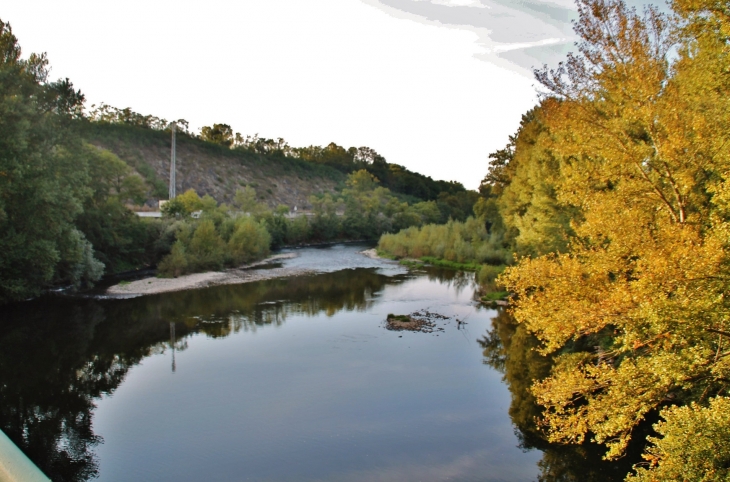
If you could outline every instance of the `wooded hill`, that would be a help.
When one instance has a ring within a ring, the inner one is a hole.
[[[91,285],[105,273],[121,272],[164,262],[168,269],[162,271],[173,275],[206,269],[220,269],[262,256],[269,250],[283,245],[354,239],[376,239],[384,232],[469,216],[477,194],[454,182],[436,181],[391,163],[368,147],[345,149],[335,144],[292,149],[283,139],[244,138],[223,123],[204,127],[198,136],[189,131],[186,120],[177,120],[178,197],[166,205],[164,220],[142,219],[129,210],[129,206],[156,208],[158,199],[168,199],[169,159],[171,144],[170,121],[106,105],[86,107],[84,95],[67,79],[49,81],[49,62],[44,54],[24,56],[9,24],[0,20],[0,241],[0,304],[34,297],[48,287],[62,285],[78,288]],[[313,215],[290,220],[286,215],[291,207],[311,208]],[[203,213],[199,219],[190,215],[195,212]]]
[[[260,201],[272,208],[282,205],[310,209],[310,195],[334,194],[343,189],[346,175],[364,168],[405,202],[438,200],[445,219],[450,216],[461,220],[470,214],[477,193],[467,191],[459,182],[437,181],[396,164],[389,163],[373,149],[366,147],[346,149],[334,143],[324,147],[316,146],[292,148],[282,139],[268,139],[251,136],[244,138],[225,124],[203,127],[200,136],[187,131],[187,121],[179,120],[176,141],[177,177],[176,190],[179,194],[193,188],[200,196],[207,194],[222,203],[231,203],[237,190],[247,186],[255,188]],[[112,152],[140,174],[148,186],[147,203],[153,207],[158,199],[167,199],[170,161],[171,131],[167,120],[137,113],[128,108],[118,109],[104,104],[77,122],[80,134],[89,143]]]
[[[180,194],[192,188],[201,195],[208,194],[220,202],[231,203],[237,190],[247,186],[255,188],[260,201],[273,208],[280,204],[301,209],[309,206],[308,199],[310,195],[336,192],[336,186],[344,184],[345,174],[333,168],[283,156],[270,156],[240,149],[235,149],[202,140],[179,132],[176,137],[176,191]],[[119,123],[105,123],[80,121],[81,135],[90,144],[111,151],[142,176],[148,186],[147,205],[156,206],[157,199],[167,199],[170,165],[171,134],[169,130],[156,130],[135,125]]]

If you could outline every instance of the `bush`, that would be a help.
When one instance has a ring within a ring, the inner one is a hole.
[[[160,263],[158,267],[158,274],[159,274],[165,277],[177,277],[187,272],[188,263],[185,254],[185,249],[182,243],[178,241],[173,245],[171,253],[164,258]]]
[[[256,221],[250,217],[241,217],[236,220],[235,225],[235,229],[228,243],[228,249],[233,263],[237,265],[250,262],[264,257],[268,255],[271,238],[264,224]]]
[[[186,250],[187,254],[188,264],[192,270],[198,271],[203,270],[217,270],[222,268],[224,264],[226,255],[225,248],[225,244],[216,230],[214,223],[210,220],[206,219],[199,224],[192,237],[189,245]]]
[[[290,244],[301,244],[310,237],[310,230],[308,220],[306,216],[299,216],[290,221],[286,235],[286,242]]]

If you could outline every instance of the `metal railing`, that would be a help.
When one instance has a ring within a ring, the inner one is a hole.
[[[50,480],[0,429],[0,482],[50,482]]]

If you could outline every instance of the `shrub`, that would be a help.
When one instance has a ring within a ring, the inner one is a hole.
[[[236,220],[235,225],[235,229],[228,243],[229,252],[233,263],[238,264],[246,263],[266,256],[269,252],[271,238],[264,224],[260,223],[249,217],[241,217]]]
[[[177,277],[186,273],[188,265],[183,244],[179,241],[176,241],[173,246],[170,254],[163,258],[158,267],[158,274],[159,274],[165,277]]]
[[[210,220],[206,219],[199,224],[191,239],[187,252],[188,265],[194,270],[218,269],[222,269],[225,259],[225,244],[216,230],[214,223]]]

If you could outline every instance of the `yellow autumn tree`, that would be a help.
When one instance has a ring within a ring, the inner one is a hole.
[[[666,406],[708,402],[716,396],[725,394],[730,375],[730,324],[727,299],[730,220],[730,93],[728,86],[727,6],[701,0],[681,0],[673,6],[677,16],[667,17],[650,8],[641,15],[617,0],[581,0],[576,25],[580,50],[557,69],[537,72],[538,78],[556,100],[543,118],[550,131],[551,151],[559,162],[559,175],[554,177],[557,201],[575,210],[567,253],[522,259],[499,280],[515,294],[514,316],[541,340],[540,351],[556,355],[550,375],[534,384],[532,391],[545,410],[541,422],[551,441],[578,444],[588,437],[608,446],[608,459],[622,455],[636,426],[649,414]],[[698,22],[709,22],[714,29],[698,28]]]

